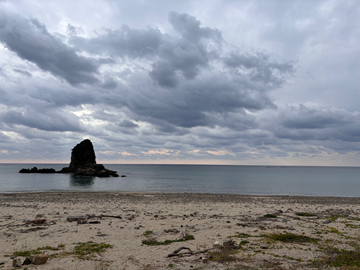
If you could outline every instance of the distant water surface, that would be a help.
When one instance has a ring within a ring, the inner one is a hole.
[[[104,165],[107,169],[116,170],[120,175],[125,174],[128,177],[110,178],[96,178],[76,177],[65,174],[19,174],[18,171],[22,168],[31,168],[35,166],[39,168],[52,168],[59,170],[67,164],[0,164],[0,192],[72,191],[107,191],[160,192],[218,193],[264,195],[297,195],[322,196],[360,197],[360,167],[324,167],[266,166],[224,166],[200,165]]]

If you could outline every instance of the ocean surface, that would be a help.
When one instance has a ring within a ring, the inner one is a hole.
[[[107,169],[115,170],[121,175],[126,175],[126,177],[112,178],[96,178],[76,177],[65,174],[21,174],[17,172],[22,168],[53,168],[57,170],[68,165],[64,164],[0,164],[0,193],[14,192],[75,191],[121,191],[144,192],[164,192],[171,193],[175,192],[202,193],[219,193],[261,195],[290,195],[323,196],[360,197],[360,167],[308,167],[286,166],[224,166],[200,165],[104,165]]]

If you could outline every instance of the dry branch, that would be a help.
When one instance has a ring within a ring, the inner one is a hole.
[[[191,249],[186,247],[181,247],[177,249],[172,253],[167,255],[167,257],[171,257],[178,256],[188,255],[190,256],[198,254],[207,252],[208,251],[213,249],[214,248],[204,249],[206,250],[197,251],[195,252],[191,251]],[[184,249],[190,250],[189,251],[190,252],[179,253],[179,252]]]

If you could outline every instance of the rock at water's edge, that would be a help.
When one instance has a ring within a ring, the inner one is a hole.
[[[18,173],[72,173],[76,176],[86,176],[109,177],[119,177],[116,171],[109,170],[105,168],[102,164],[96,164],[96,158],[94,149],[92,143],[89,139],[85,139],[80,143],[75,146],[72,150],[71,157],[71,161],[68,167],[64,167],[59,171],[55,171],[55,169],[38,169],[36,166],[31,169],[21,169]]]
[[[96,159],[94,150],[92,142],[88,139],[85,139],[80,143],[75,146],[72,150],[71,156],[71,160],[69,168],[72,170],[79,168],[86,167],[92,167],[96,165]]]

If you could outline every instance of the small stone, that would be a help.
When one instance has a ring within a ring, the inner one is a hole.
[[[28,257],[27,256],[22,265],[28,265],[32,263],[31,259]]]
[[[18,258],[16,257],[18,256],[14,255],[9,258],[13,259]]]
[[[21,267],[22,263],[21,262],[21,258],[15,258],[17,259],[13,259],[12,264],[12,265],[14,268]]]
[[[44,254],[37,254],[39,255],[34,255],[30,256],[30,258],[33,264],[38,265],[44,264],[46,263],[48,259],[48,255]]]

